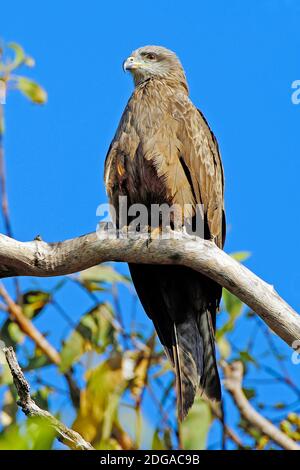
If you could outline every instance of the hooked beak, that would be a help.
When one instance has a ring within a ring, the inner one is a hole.
[[[135,58],[136,57],[130,56],[123,62],[123,68],[124,72],[137,69],[143,67],[144,64],[140,61]]]

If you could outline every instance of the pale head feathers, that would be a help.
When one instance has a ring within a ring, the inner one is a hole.
[[[166,80],[175,84],[180,84],[186,89],[188,89],[185,73],[180,61],[174,52],[166,48],[159,46],[145,46],[135,50],[123,63],[123,67],[125,71],[130,71],[133,77],[136,86],[151,78],[156,78],[162,80]]]

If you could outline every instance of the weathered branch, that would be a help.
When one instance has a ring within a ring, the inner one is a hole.
[[[145,239],[145,236],[137,235],[129,237],[124,237],[122,231],[119,237],[101,239],[96,232],[69,240],[55,243],[47,243],[39,239],[29,242],[21,242],[0,234],[0,277],[22,276],[37,276],[41,277],[63,275],[81,271],[97,264],[107,261],[121,261],[134,263],[167,264],[185,265],[208,276],[233,293],[244,302],[265,321],[272,330],[291,346],[295,340],[300,339],[300,317],[276,292],[273,287],[261,279],[244,266],[240,264],[210,241],[192,238],[186,234],[180,234],[179,238],[165,239]]]
[[[67,427],[59,421],[47,411],[41,409],[30,396],[30,387],[19,365],[15,354],[13,348],[4,348],[3,351],[5,354],[8,365],[10,369],[19,398],[18,404],[26,415],[32,417],[39,417],[52,428],[54,429],[60,441],[73,450],[94,450],[90,443],[84,440],[80,434]]]
[[[241,362],[237,361],[229,365],[223,362],[223,369],[225,377],[224,384],[225,388],[229,391],[236,405],[244,419],[259,430],[282,448],[288,450],[300,450],[300,446],[260,414],[254,409],[246,397],[242,389],[243,371],[243,366]]]

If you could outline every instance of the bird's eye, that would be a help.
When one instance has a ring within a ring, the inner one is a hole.
[[[154,61],[152,60],[156,60],[157,57],[155,53],[148,53],[146,57],[147,57],[147,59]]]

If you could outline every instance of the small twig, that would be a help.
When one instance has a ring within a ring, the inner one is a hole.
[[[143,353],[142,357],[141,355],[141,360],[146,360],[146,367],[143,376],[142,381],[142,385],[140,391],[140,392],[137,397],[135,403],[135,407],[136,409],[140,408],[143,400],[144,394],[146,390],[148,384],[149,376],[149,371],[151,367],[154,357],[155,342],[156,336],[155,332],[153,332],[146,344],[147,348]]]
[[[231,439],[240,449],[244,448],[244,444],[243,443],[239,437],[234,431],[234,430],[227,425],[224,421],[222,411],[219,404],[213,401],[206,399],[203,395],[203,399],[205,399],[209,405],[214,416],[219,419],[224,430],[225,435]]]
[[[2,283],[0,283],[0,295],[6,303],[8,311],[12,319],[16,322],[23,333],[24,333],[35,342],[36,346],[49,358],[51,362],[60,366],[61,360],[59,353],[46,339],[28,318],[24,315],[20,306],[14,302],[14,301],[10,296]],[[69,388],[73,405],[78,409],[79,403],[80,390],[72,375],[70,370],[64,374]]]
[[[68,385],[69,391],[73,406],[77,409],[80,407],[80,391],[79,387],[74,378],[71,370],[68,370],[64,375]]]
[[[149,382],[147,385],[147,390],[153,401],[155,405],[158,409],[160,414],[161,423],[168,429],[172,430],[172,431],[176,436],[177,440],[178,438],[178,432],[177,425],[175,429],[175,427],[171,421],[170,417],[166,411],[165,410],[155,392]]]
[[[54,429],[60,441],[73,450],[94,450],[91,444],[84,440],[80,434],[67,427],[59,421],[47,411],[41,409],[30,396],[30,387],[18,363],[16,356],[12,347],[3,349],[8,365],[10,369],[17,392],[19,396],[18,405],[27,416],[40,418],[52,428]]]
[[[274,357],[276,358],[278,365],[278,366],[281,370],[282,373],[285,378],[285,381],[289,383],[295,388],[297,388],[297,387],[292,380],[286,366],[283,362],[283,361],[278,358],[280,354],[275,343],[273,339],[274,337],[268,328],[266,328],[264,324],[263,326],[264,334],[266,338]],[[257,317],[256,320],[257,322]]]
[[[114,307],[116,318],[123,332],[126,331],[125,328],[123,319],[122,314],[122,312],[119,300],[117,287],[115,283],[112,285],[111,292],[113,298],[114,306]],[[130,349],[129,340],[128,336],[127,335],[123,335],[125,346],[126,349]]]
[[[136,445],[138,449],[141,444],[142,431],[141,410],[142,403],[143,399],[145,393],[149,378],[149,371],[152,364],[153,354],[155,346],[155,332],[153,332],[146,345],[147,345],[148,349],[141,354],[140,359],[142,361],[146,360],[146,366],[141,379],[142,381],[141,387],[139,383],[139,390],[136,397],[135,402],[136,424]],[[139,366],[139,359],[137,362],[136,368],[140,367]]]
[[[3,142],[3,127],[4,117],[3,106],[0,105],[0,185],[2,214],[5,228],[5,232],[9,237],[13,237],[12,227],[10,218],[9,209],[7,189],[6,181],[6,177],[5,160]],[[20,295],[20,289],[19,280],[16,278],[14,278],[14,282],[16,291],[17,299]]]
[[[33,324],[23,313],[21,307],[15,303],[6,290],[3,284],[0,284],[0,295],[3,299],[7,305],[9,313],[11,317],[18,325],[22,331],[32,339],[35,343],[47,356],[51,361],[57,365],[60,363],[60,358],[59,354]]]
[[[259,430],[282,448],[288,450],[300,450],[300,446],[260,414],[254,409],[246,397],[242,389],[243,371],[243,366],[241,362],[236,361],[229,365],[224,361],[222,361],[222,367],[225,375],[224,386],[231,395],[238,409],[245,420]]]
[[[1,126],[0,128],[0,176],[1,198],[1,202],[2,212],[4,223],[6,234],[11,237],[13,236],[9,213],[8,200],[7,192],[6,187],[6,178],[5,163],[4,156],[3,139],[3,135],[1,131]],[[3,115],[3,108],[4,107],[0,106],[0,121],[4,120]]]

